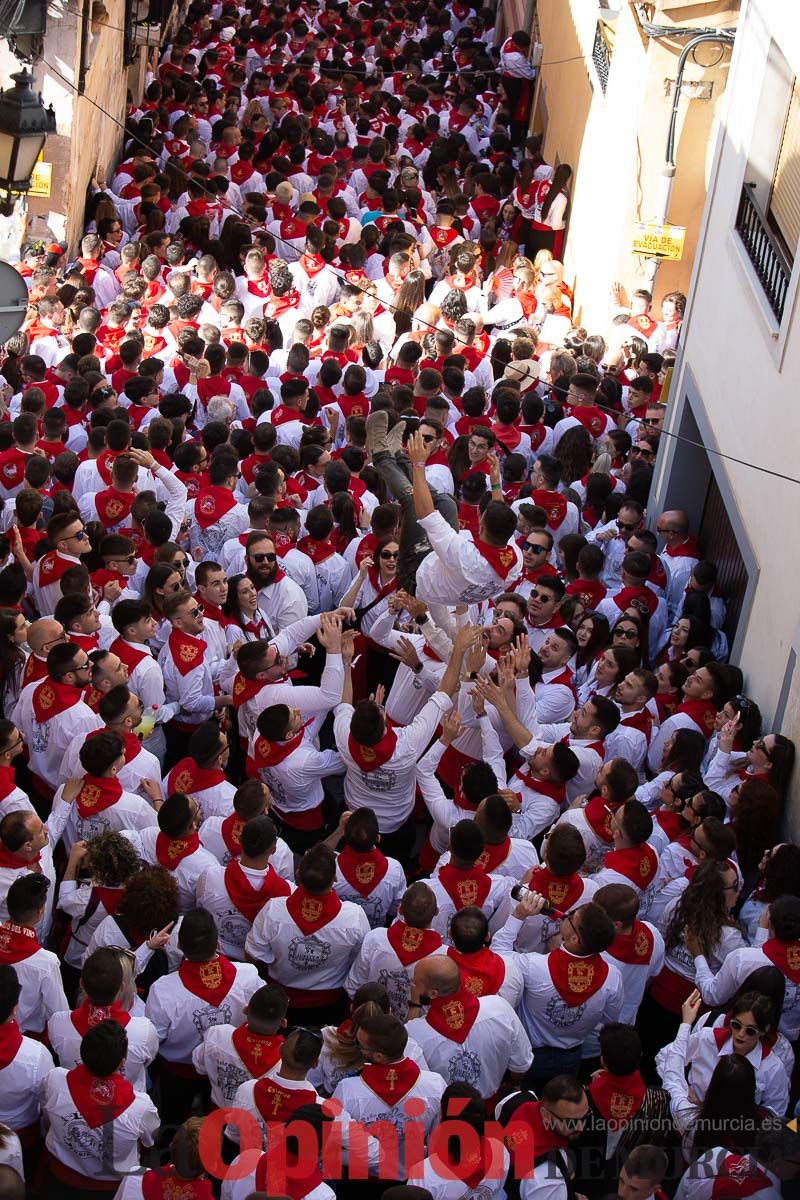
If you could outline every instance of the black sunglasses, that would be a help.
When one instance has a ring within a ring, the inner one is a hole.
[[[255,563],[272,562],[276,561],[277,557],[276,553],[262,552],[264,553],[253,553],[252,558]]]
[[[390,560],[399,559],[399,552],[382,551],[379,556],[381,559]]]

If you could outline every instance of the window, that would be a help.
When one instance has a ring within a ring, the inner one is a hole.
[[[770,194],[768,213],[770,223],[781,238],[790,260],[794,260],[800,239],[800,84],[794,79],[787,111]]]

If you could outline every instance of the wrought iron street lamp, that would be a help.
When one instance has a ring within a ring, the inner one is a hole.
[[[52,105],[46,110],[39,95],[31,89],[32,76],[24,69],[11,76],[15,86],[0,92],[0,192],[5,192],[6,200],[0,202],[0,213],[10,216],[17,195],[27,192],[31,186],[33,171],[48,134],[56,131],[56,119]]]

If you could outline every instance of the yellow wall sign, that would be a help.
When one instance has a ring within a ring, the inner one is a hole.
[[[32,183],[27,195],[48,198],[51,196],[52,172],[52,164],[40,161],[35,165],[32,175]]]
[[[656,223],[636,223],[634,228],[632,252],[650,257],[663,258],[677,261],[682,258],[686,232],[685,227],[680,227]]]

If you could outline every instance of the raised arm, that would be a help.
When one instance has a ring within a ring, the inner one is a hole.
[[[422,435],[416,432],[409,438],[407,446],[412,468],[412,487],[416,515],[418,520],[431,515],[435,510],[432,495],[426,477],[425,470],[430,451],[423,440]]]

